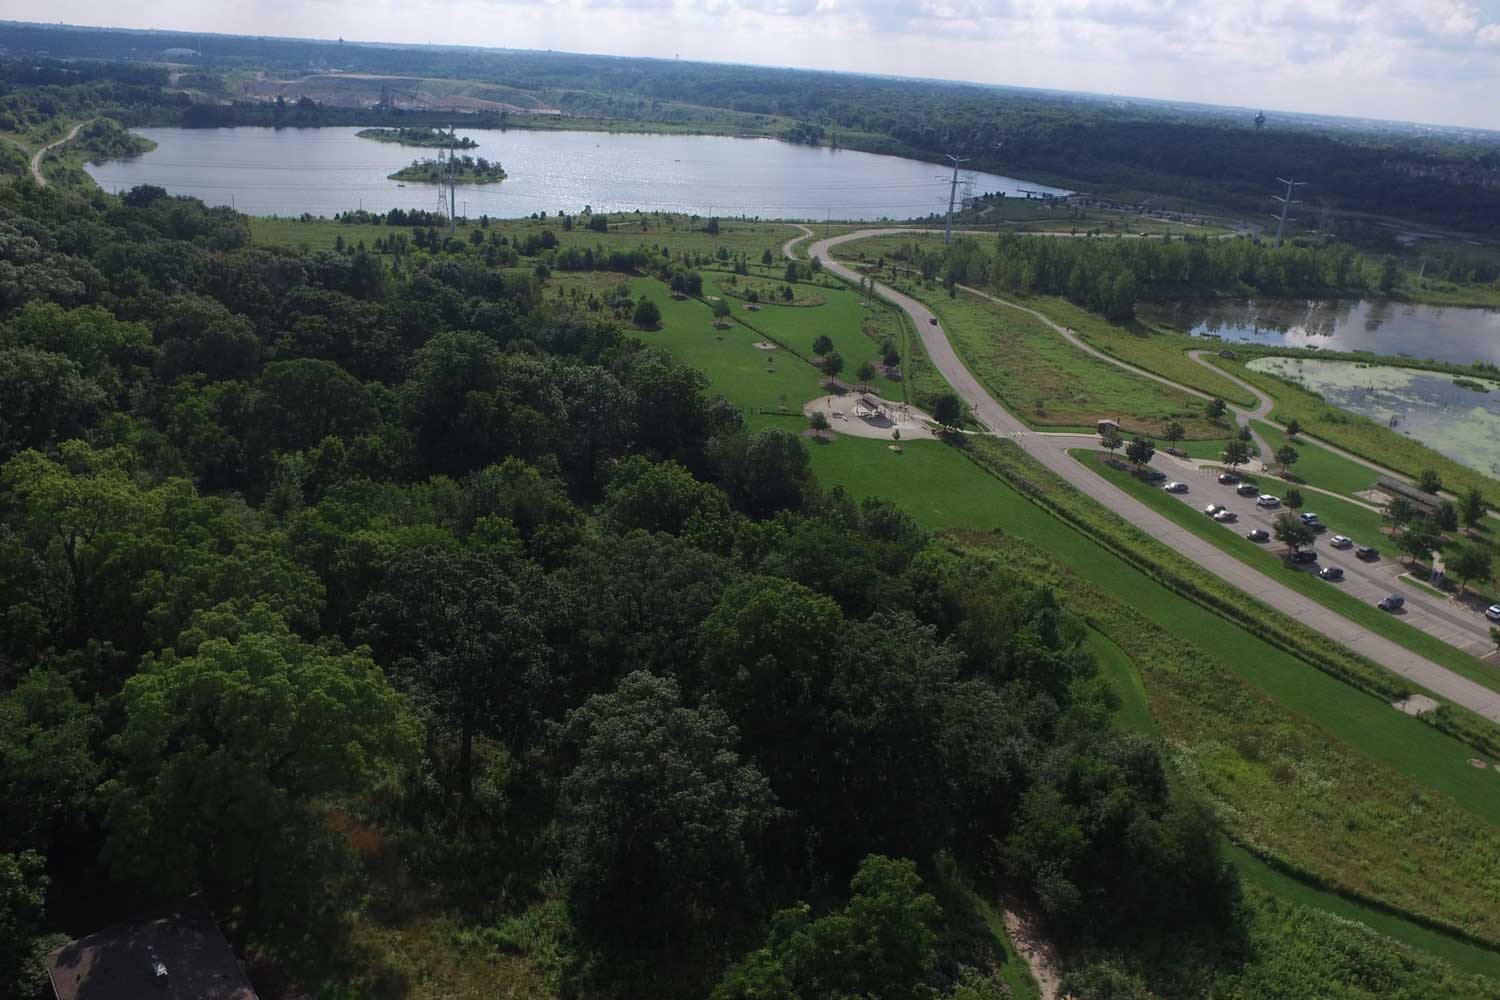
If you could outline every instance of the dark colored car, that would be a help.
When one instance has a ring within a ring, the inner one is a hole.
[[[929,321],[930,325],[934,326],[938,325],[938,321],[936,317],[930,317]]]
[[[1238,476],[1231,473],[1223,473],[1218,476],[1217,481],[1222,484],[1234,484],[1239,482]]]
[[[1404,605],[1404,597],[1398,594],[1391,594],[1381,600],[1377,606],[1382,610],[1393,612],[1401,609]]]
[[[1334,566],[1327,566],[1320,570],[1319,576],[1326,581],[1338,581],[1343,579],[1344,573],[1341,568]]]
[[[1380,558],[1380,553],[1378,549],[1372,546],[1360,546],[1355,551],[1356,556],[1362,560],[1373,561]]]
[[[1295,564],[1307,564],[1316,562],[1318,558],[1316,551],[1311,549],[1301,549],[1291,554],[1290,559]]]
[[[1270,539],[1270,533],[1264,529],[1257,528],[1252,530],[1247,533],[1246,537],[1253,542],[1264,542]]]
[[[1242,496],[1257,496],[1259,492],[1258,487],[1254,484],[1245,483],[1238,486],[1236,492]]]

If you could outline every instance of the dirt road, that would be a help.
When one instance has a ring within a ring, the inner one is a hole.
[[[66,136],[42,147],[33,154],[30,161],[30,171],[35,182],[40,186],[45,187],[49,183],[41,171],[41,165],[46,155],[52,150],[73,140],[81,129],[88,122],[81,122],[74,125]]]

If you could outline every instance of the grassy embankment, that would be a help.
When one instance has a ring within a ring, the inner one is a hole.
[[[1190,438],[1217,440],[1226,437],[1225,425],[1205,419],[1201,403],[1187,394],[1119,368],[1076,349],[1034,316],[961,292],[955,299],[938,294],[927,299],[968,368],[1011,412],[1038,429],[1093,430],[1100,418],[1119,419],[1125,432],[1160,435],[1167,422],[1180,420]]]

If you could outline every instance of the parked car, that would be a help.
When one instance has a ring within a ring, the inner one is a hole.
[[[1317,561],[1318,556],[1315,550],[1311,549],[1301,549],[1292,553],[1290,557],[1291,561],[1295,564],[1309,564]]]
[[[1215,516],[1225,509],[1223,505],[1216,503],[1211,503],[1203,507],[1203,514],[1210,516]]]
[[[1166,474],[1158,470],[1152,469],[1144,472],[1144,478],[1150,482],[1160,482],[1167,479]]]
[[[1336,566],[1327,566],[1320,570],[1318,575],[1323,579],[1327,581],[1339,581],[1343,579],[1344,575],[1344,571],[1340,568]]]
[[[1185,483],[1176,481],[1172,481],[1165,484],[1164,489],[1166,492],[1180,494],[1189,492],[1189,486]]]
[[[1213,515],[1215,521],[1222,523],[1231,523],[1237,521],[1237,514],[1230,510],[1224,509]]]
[[[1221,473],[1218,477],[1218,482],[1221,484],[1234,484],[1239,482],[1238,476],[1231,473]]]
[[[1305,512],[1298,515],[1301,522],[1305,525],[1311,526],[1319,522],[1319,516],[1315,513],[1309,512]]]
[[[1260,508],[1271,509],[1279,507],[1281,503],[1280,499],[1272,495],[1264,494],[1258,496],[1256,503]]]
[[[1500,622],[1500,604],[1495,604],[1487,608],[1485,612],[1485,617],[1492,621]]]
[[[1391,594],[1379,601],[1377,606],[1382,610],[1393,612],[1401,609],[1404,605],[1404,596],[1397,594]]]
[[[1369,561],[1373,561],[1380,558],[1380,553],[1378,549],[1372,546],[1361,546],[1356,549],[1355,553],[1358,558]]]
[[[1253,484],[1246,483],[1238,486],[1236,492],[1242,496],[1258,496],[1258,487]]]
[[[1334,548],[1345,549],[1352,547],[1353,545],[1352,539],[1342,535],[1335,535],[1329,540],[1329,544]]]
[[[1256,528],[1248,532],[1246,537],[1253,542],[1263,542],[1268,541],[1270,537],[1270,533],[1264,529]]]

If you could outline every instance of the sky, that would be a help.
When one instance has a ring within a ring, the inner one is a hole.
[[[751,63],[992,83],[1500,129],[1500,0],[521,0],[154,0],[149,4],[104,3],[99,0],[7,0],[5,18],[43,22],[390,42],[476,45]]]

